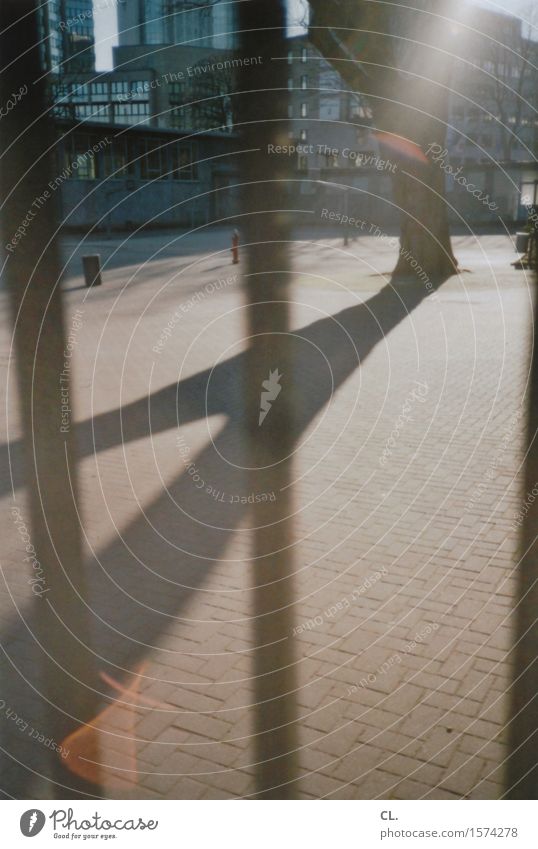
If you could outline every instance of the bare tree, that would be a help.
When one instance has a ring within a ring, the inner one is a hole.
[[[522,27],[515,25],[510,28],[505,38],[490,39],[485,56],[489,78],[483,87],[483,93],[492,103],[492,110],[497,117],[503,160],[510,161],[515,146],[529,120],[534,124],[538,102],[537,93],[537,70],[535,62],[538,55],[537,43],[533,39],[538,21],[538,11],[533,2],[522,15],[523,23]]]
[[[407,3],[375,3],[358,0],[310,0],[312,15],[309,37],[352,87],[367,97],[372,107],[374,129],[382,145],[398,167],[393,176],[394,201],[401,212],[401,249],[395,275],[410,275],[410,256],[431,279],[443,279],[457,271],[457,264],[451,248],[447,210],[444,195],[444,172],[424,154],[431,144],[444,145],[448,115],[448,82],[453,61],[448,22],[462,13],[460,3],[453,0],[416,0],[414,7]]]

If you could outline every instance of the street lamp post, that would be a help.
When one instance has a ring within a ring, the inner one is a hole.
[[[344,219],[344,246],[347,247],[349,243],[349,193],[350,187],[342,184],[319,180],[318,183],[320,185],[329,186],[340,189],[344,192],[344,213],[343,211]]]

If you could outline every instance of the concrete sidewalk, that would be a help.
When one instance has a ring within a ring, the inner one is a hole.
[[[454,251],[468,272],[451,279],[432,297],[418,284],[404,284],[394,293],[385,276],[394,263],[394,251],[380,239],[362,237],[345,251],[339,238],[294,244],[293,326],[297,333],[296,399],[302,418],[295,457],[297,623],[288,637],[296,647],[300,719],[299,794],[304,798],[499,798],[502,788],[517,532],[513,522],[522,501],[520,469],[531,311],[530,280],[508,266],[514,257],[507,237],[456,238]],[[110,766],[110,794],[144,798],[237,798],[254,793],[251,587],[254,581],[248,499],[266,493],[250,493],[242,464],[240,361],[247,342],[240,280],[228,254],[225,234],[214,242],[209,236],[180,255],[170,248],[142,266],[139,257],[157,252],[163,241],[158,235],[134,246],[132,265],[105,269],[105,286],[88,293],[77,278],[67,279],[68,329],[78,309],[73,371],[83,522],[94,585],[97,650],[118,665],[139,670],[141,698],[108,718],[104,759]],[[1,522],[12,556],[5,566],[4,622],[14,621],[14,597],[23,610],[31,602],[21,570],[22,547],[8,514],[11,499],[6,492]],[[125,736],[135,738],[137,776],[125,754]],[[2,327],[1,355],[9,348],[9,328]]]

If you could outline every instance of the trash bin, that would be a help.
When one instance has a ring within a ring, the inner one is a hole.
[[[86,287],[98,286],[102,284],[101,272],[100,255],[86,255],[82,257],[83,269]]]
[[[524,231],[516,232],[516,240],[515,249],[517,253],[526,253],[527,251],[529,239],[529,233]]]

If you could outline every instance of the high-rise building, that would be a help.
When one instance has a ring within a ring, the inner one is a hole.
[[[235,4],[229,1],[217,0],[210,1],[206,0],[129,0],[128,3],[118,4],[118,25],[120,46],[147,44],[168,44],[231,49],[235,46]]]
[[[95,47],[93,5],[92,0],[44,0],[39,7],[39,11],[42,59],[45,70],[58,74],[83,71],[90,71],[95,68]]]

